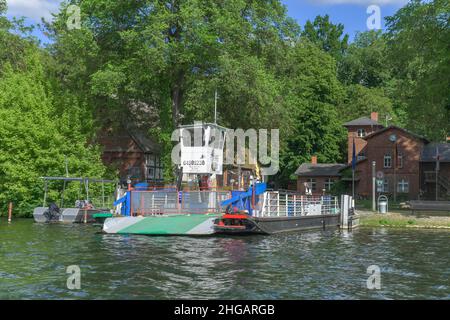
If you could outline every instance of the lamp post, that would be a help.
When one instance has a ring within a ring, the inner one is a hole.
[[[376,161],[372,161],[372,211],[375,211],[376,209]]]
[[[395,141],[394,144],[394,179],[394,202],[396,202],[397,192],[397,178],[396,174],[397,164],[397,156],[398,158],[397,151],[397,141]]]
[[[393,173],[394,177],[394,188],[393,192],[394,198],[394,202],[396,202],[397,190],[396,172],[397,162],[397,137],[395,134],[391,134],[393,135],[390,135],[389,139],[393,144],[394,146],[393,159],[394,157],[393,162],[394,169]]]

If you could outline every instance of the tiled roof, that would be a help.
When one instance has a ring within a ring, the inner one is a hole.
[[[396,129],[405,133],[409,135],[417,138],[424,141],[425,143],[429,142],[425,137],[421,136],[403,128],[392,125],[393,126],[386,127],[380,130],[374,132],[364,137],[365,140],[371,139],[371,138],[387,131],[391,129]]]
[[[343,125],[345,126],[367,126],[371,125],[382,126],[377,122],[367,117],[362,117],[348,122]]]
[[[296,170],[295,174],[299,176],[340,176],[340,170],[344,168],[345,168],[346,164],[317,164],[305,163],[301,165],[300,165],[298,169]]]
[[[129,134],[133,139],[139,146],[141,150],[145,153],[159,153],[161,148],[159,144],[154,141],[149,135],[144,133],[144,132],[137,130],[129,130]]]

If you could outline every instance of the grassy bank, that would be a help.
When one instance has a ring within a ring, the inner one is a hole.
[[[362,214],[360,220],[360,225],[363,226],[377,227],[381,226],[386,227],[417,228],[435,228],[450,229],[450,216],[428,216],[422,215],[418,216],[402,213],[393,212],[395,213],[380,214],[374,213]]]
[[[357,200],[355,204],[357,209],[365,210],[369,211],[372,210],[372,200]],[[400,201],[394,202],[393,200],[389,200],[389,209],[395,211],[402,210],[403,205],[405,201]]]

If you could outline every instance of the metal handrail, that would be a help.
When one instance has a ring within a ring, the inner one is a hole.
[[[339,203],[337,197],[331,196],[307,196],[292,192],[287,193],[278,191],[266,191],[263,195],[262,203],[263,202],[262,210],[256,213],[259,217],[282,216],[299,216],[310,215],[337,214],[339,211]]]

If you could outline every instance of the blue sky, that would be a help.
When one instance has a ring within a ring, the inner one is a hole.
[[[368,6],[374,4],[379,6],[382,18],[393,14],[407,2],[407,0],[281,0],[287,6],[289,16],[295,18],[302,27],[308,19],[312,20],[318,15],[323,15],[328,14],[334,23],[341,23],[345,25],[345,30],[352,39],[357,31],[367,31],[366,21],[369,16],[366,12]],[[8,8],[8,17],[17,16],[23,16],[28,17],[27,22],[32,23],[39,22],[41,17],[51,20],[51,12],[57,12],[60,0],[7,0]],[[46,43],[44,36],[36,30],[35,34]],[[381,26],[384,29],[384,20]]]
[[[318,15],[323,15],[328,14],[333,23],[342,23],[345,27],[345,32],[349,34],[352,39],[357,31],[367,31],[367,20],[370,15],[366,13],[367,9],[370,5],[378,5],[380,9],[381,17],[391,16],[399,9],[407,3],[407,0],[281,0],[288,7],[288,15],[296,19],[298,23],[302,26],[309,20],[313,20]],[[381,22],[381,28],[384,29],[384,19]]]

